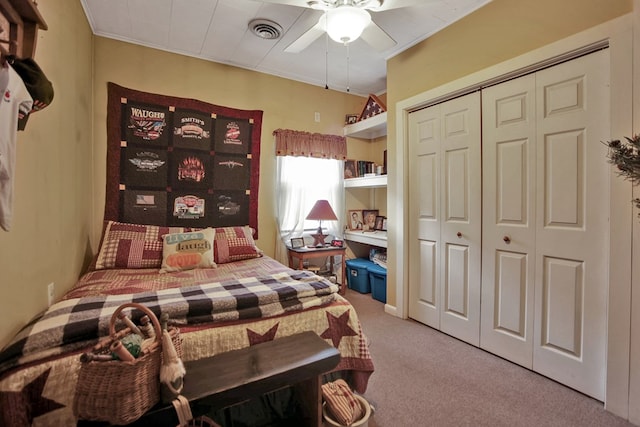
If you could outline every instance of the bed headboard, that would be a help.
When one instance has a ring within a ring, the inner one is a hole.
[[[185,227],[216,227],[248,225],[255,229],[255,239],[258,231],[257,221],[262,110],[240,110],[215,105],[196,100],[147,93],[125,88],[110,82],[108,88],[107,133],[107,171],[105,220],[142,224]]]

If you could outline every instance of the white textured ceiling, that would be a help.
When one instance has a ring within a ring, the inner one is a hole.
[[[380,53],[359,38],[347,47],[321,36],[300,53],[288,53],[283,50],[317,22],[323,12],[307,8],[249,0],[81,0],[93,33],[96,35],[283,77],[344,92],[348,91],[363,96],[386,92],[386,60],[410,47],[489,2],[491,0],[425,0],[418,5],[371,13],[373,21],[396,41],[397,45]],[[283,36],[277,40],[266,40],[253,35],[247,24],[255,18],[270,19],[283,27]]]

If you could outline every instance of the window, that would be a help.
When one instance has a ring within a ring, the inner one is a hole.
[[[329,234],[341,236],[343,203],[343,161],[339,160],[294,156],[277,156],[276,185],[276,217],[282,242],[288,242],[291,237],[298,237],[309,234],[318,227],[318,221],[309,221],[305,219],[307,215],[317,200],[322,199],[327,199],[340,220],[323,222],[322,227]]]

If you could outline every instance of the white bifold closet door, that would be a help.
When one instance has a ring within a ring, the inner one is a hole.
[[[604,400],[605,377],[608,246],[609,172],[604,141],[610,139],[609,82],[609,51],[604,50],[483,90],[483,231],[481,347],[565,384],[597,399]]]
[[[474,345],[479,346],[480,328],[481,235],[481,156],[480,93],[476,92],[409,114],[409,175],[411,179],[409,191],[410,227],[410,259],[409,316],[414,319]]]

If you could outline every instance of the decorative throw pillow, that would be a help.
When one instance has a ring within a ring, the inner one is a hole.
[[[349,426],[355,422],[361,419],[364,413],[361,405],[346,382],[342,378],[335,381],[326,383],[321,386],[323,398],[326,402],[327,407],[329,411],[341,425]]]
[[[128,269],[147,268],[159,268],[162,262],[163,242],[162,237],[167,234],[191,231],[191,228],[144,225],[107,221],[95,265],[94,270],[118,268]]]
[[[247,226],[239,226],[235,227],[223,227],[215,229],[214,252],[215,262],[219,264],[232,262],[247,259],[260,257],[263,253],[256,245],[252,235],[252,229]]]
[[[214,229],[210,228],[189,232],[168,234],[164,236],[162,265],[160,271],[162,273],[187,270],[197,268],[209,268],[216,267],[214,260],[213,251]]]

